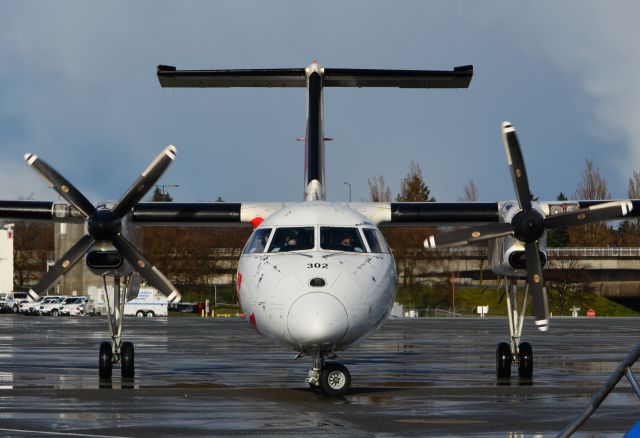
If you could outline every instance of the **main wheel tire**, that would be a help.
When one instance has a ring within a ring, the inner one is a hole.
[[[530,343],[526,342],[519,343],[519,362],[518,373],[520,378],[526,378],[530,379],[533,375],[533,358],[532,347]]]
[[[511,348],[509,344],[505,342],[498,343],[498,346],[496,352],[496,374],[497,378],[509,378],[511,375],[511,371],[512,357]]]
[[[59,315],[59,311],[57,309],[53,309],[51,312],[51,316],[57,317]]]
[[[14,304],[12,311],[13,309],[13,313],[18,313],[19,311],[19,307],[15,305]]]
[[[134,348],[133,343],[129,342],[123,342],[121,348],[121,374],[122,378],[130,379],[134,378],[135,373],[134,362]]]
[[[137,313],[136,311],[136,316],[139,317],[145,317],[145,312],[141,310],[140,309]]]
[[[155,315],[153,311],[148,311],[145,316],[148,317],[154,317]]]
[[[332,396],[340,396],[344,395],[349,391],[351,384],[351,377],[347,368],[341,364],[337,363],[327,363],[321,373],[320,378],[320,388],[325,395]]]
[[[99,359],[99,378],[102,380],[110,380],[112,376],[112,356],[113,358],[112,346],[110,342],[104,342],[100,344]]]

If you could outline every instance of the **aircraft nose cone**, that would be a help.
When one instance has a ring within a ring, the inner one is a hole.
[[[291,336],[300,346],[328,345],[338,343],[345,335],[348,328],[348,316],[343,304],[335,297],[327,293],[308,293],[297,299],[290,308],[288,316],[288,329]]]

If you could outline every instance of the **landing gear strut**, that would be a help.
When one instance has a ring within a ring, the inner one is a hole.
[[[306,380],[312,390],[318,393],[330,396],[343,396],[348,392],[351,386],[351,378],[350,373],[344,365],[336,362],[326,362],[325,357],[323,353],[315,353],[313,369],[309,370],[309,375]]]
[[[101,381],[110,381],[112,377],[112,372],[113,364],[120,363],[121,367],[121,377],[124,379],[133,379],[135,375],[134,360],[134,347],[132,342],[121,342],[123,325],[123,317],[126,293],[129,285],[127,281],[122,282],[120,275],[114,275],[114,286],[113,303],[110,302],[107,286],[106,275],[103,275],[103,279],[107,308],[107,319],[111,341],[101,343],[99,353],[99,377]],[[124,286],[124,294],[122,294],[121,286]]]
[[[531,343],[525,342],[520,343],[528,294],[528,284],[525,288],[520,313],[518,313],[517,288],[517,277],[512,277],[507,280],[505,284],[505,293],[507,300],[508,315],[511,343],[501,342],[498,346],[496,352],[496,376],[499,378],[509,378],[511,375],[511,368],[512,364],[518,365],[518,374],[520,378],[530,379],[533,375],[533,355]]]

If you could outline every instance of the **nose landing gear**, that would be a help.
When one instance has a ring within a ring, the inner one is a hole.
[[[351,378],[350,373],[344,365],[336,362],[331,362],[327,363],[323,354],[316,354],[314,357],[314,367],[309,372],[309,376],[306,380],[312,390],[317,393],[329,396],[343,396],[349,392],[351,385]]]
[[[134,347],[132,342],[121,342],[123,325],[123,317],[126,292],[128,285],[126,281],[124,283],[124,297],[121,292],[121,278],[117,274],[114,278],[114,286],[113,303],[110,302],[108,292],[105,292],[107,308],[107,319],[109,328],[110,342],[102,342],[99,351],[99,376],[101,383],[101,387],[109,387],[112,376],[113,363],[120,363],[121,367],[121,378],[131,381],[135,377],[134,356]],[[104,290],[107,291],[106,276],[103,276],[104,286]]]
[[[518,314],[517,287],[517,278],[510,278],[505,285],[505,292],[507,300],[508,314],[511,343],[501,342],[498,346],[496,352],[496,376],[500,379],[508,379],[511,375],[511,368],[512,364],[518,364],[518,376],[523,379],[531,379],[533,375],[533,356],[532,347],[529,342],[520,342],[528,294],[528,286],[525,286],[524,296],[520,314]]]

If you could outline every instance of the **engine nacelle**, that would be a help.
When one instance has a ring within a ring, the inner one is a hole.
[[[526,258],[524,244],[511,236],[508,236],[496,239],[489,242],[488,251],[489,261],[491,270],[497,275],[502,276],[526,276]],[[544,267],[547,261],[546,250],[546,233],[539,241],[539,255],[542,267]]]
[[[503,276],[526,276],[526,258],[524,244],[512,236],[507,236],[489,241],[488,248],[488,255],[490,268],[496,275]],[[558,202],[543,203],[533,202],[533,208],[540,212],[544,217],[557,214],[573,211],[579,208],[579,204],[575,202],[558,201]],[[499,203],[499,214],[501,222],[511,222],[514,216],[520,209],[517,201],[504,201]],[[541,265],[544,267],[547,261],[546,251],[547,233],[545,232],[538,242]]]

